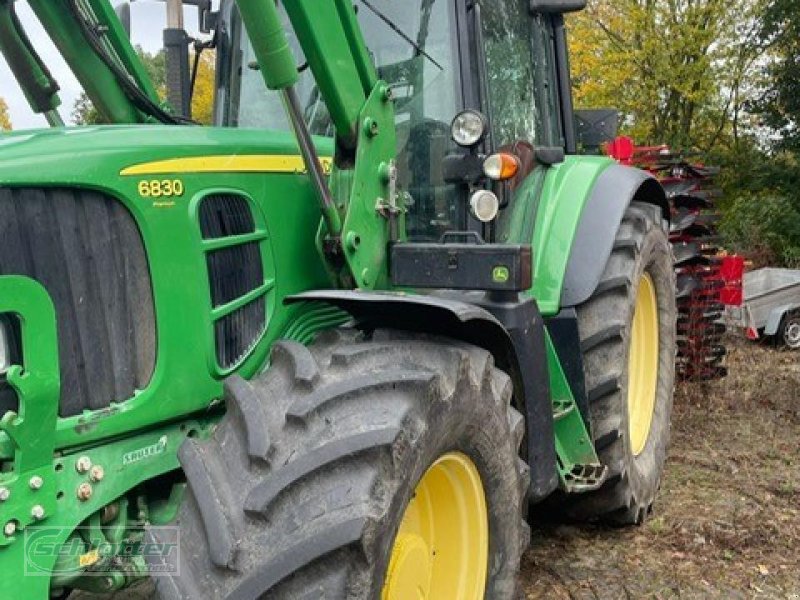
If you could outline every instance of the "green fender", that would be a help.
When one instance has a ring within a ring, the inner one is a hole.
[[[613,247],[613,241],[625,211],[633,200],[649,202],[661,206],[666,220],[670,216],[663,188],[648,174],[635,168],[624,167],[605,157],[568,156],[560,165],[537,168],[517,190],[506,228],[501,222],[501,240],[510,243],[533,243],[533,285],[529,293],[536,299],[543,316],[554,316],[564,307],[580,305],[594,292]]]

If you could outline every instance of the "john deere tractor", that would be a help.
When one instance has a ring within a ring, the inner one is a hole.
[[[13,0],[0,0],[0,47],[33,107],[57,127],[0,135],[0,581],[0,599],[38,600],[81,592],[166,598],[360,598],[462,600],[517,597],[520,557],[529,543],[527,514],[556,509],[566,518],[640,524],[652,509],[667,451],[675,362],[675,288],[665,193],[651,175],[604,158],[576,156],[564,14],[582,8],[585,0],[260,0],[223,0],[217,14],[200,7],[218,45],[216,128],[197,127],[162,105],[108,0],[27,0],[104,119],[121,125],[74,129],[59,127],[57,86],[16,17]]]

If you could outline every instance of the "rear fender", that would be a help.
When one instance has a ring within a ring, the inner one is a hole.
[[[590,297],[599,283],[603,270],[612,250],[615,237],[625,211],[632,201],[648,202],[660,206],[665,219],[669,219],[669,208],[664,191],[653,177],[640,170],[619,165],[605,157],[570,156],[562,163],[546,170],[542,182],[537,185],[536,180],[542,173],[532,175],[520,189],[515,202],[509,242],[529,244],[532,235],[534,252],[534,283],[531,291],[544,316],[554,316],[563,308],[579,305]],[[532,231],[526,231],[525,223],[536,223]],[[529,217],[533,210],[535,219]]]
[[[574,307],[586,302],[596,290],[613,249],[615,239],[625,213],[633,201],[658,205],[662,210],[662,217],[667,223],[670,218],[669,206],[664,190],[654,177],[641,170],[614,164],[599,176],[585,205],[573,239],[562,288],[560,302],[562,307]]]

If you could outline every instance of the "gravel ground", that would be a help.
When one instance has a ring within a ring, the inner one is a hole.
[[[544,523],[534,528],[532,546],[522,563],[525,588],[528,599],[709,598],[768,598],[800,600],[800,355],[734,339],[728,362],[731,373],[724,381],[680,386],[676,393],[671,452],[664,483],[653,517],[643,526],[629,529],[615,529],[600,526]]]

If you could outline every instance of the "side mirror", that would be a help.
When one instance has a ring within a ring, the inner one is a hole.
[[[587,4],[587,0],[530,0],[530,11],[533,13],[558,14],[563,14],[583,10]]]
[[[131,36],[131,7],[129,2],[123,2],[123,3],[116,5],[114,9],[116,14],[122,25],[129,39]]]
[[[617,138],[620,117],[618,111],[614,109],[588,109],[575,111],[575,123],[578,142],[584,151],[590,153],[598,153],[603,145]]]
[[[208,34],[213,33],[217,27],[217,19],[218,13],[213,11],[213,9],[211,0],[198,0],[197,4],[198,10],[199,29],[201,33]]]

